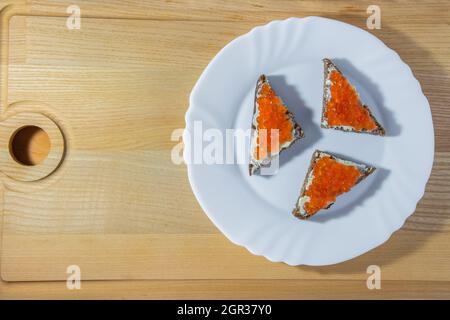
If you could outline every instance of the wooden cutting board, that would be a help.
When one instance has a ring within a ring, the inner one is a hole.
[[[3,9],[0,14],[1,32],[0,161],[3,222],[1,256],[1,277],[8,281],[65,280],[67,266],[80,265],[83,280],[98,279],[247,279],[331,279],[354,280],[365,289],[366,267],[372,264],[381,265],[385,281],[449,281],[448,232],[431,232],[436,225],[445,225],[448,209],[448,197],[439,197],[442,184],[438,175],[431,186],[437,196],[428,199],[420,209],[422,214],[383,246],[354,260],[335,266],[317,268],[295,267],[269,262],[233,245],[218,232],[201,211],[189,187],[185,167],[171,163],[170,151],[177,142],[170,139],[173,130],[184,127],[184,113],[187,108],[189,92],[203,69],[216,52],[230,40],[266,20],[234,22],[235,14],[226,10],[224,16],[208,18],[208,10],[195,10],[192,19],[184,19],[183,10],[178,9],[170,16],[161,11],[143,10],[136,1],[134,6],[92,4],[84,1],[80,29],[67,29],[67,5],[29,5],[14,4]],[[48,134],[51,145],[47,159],[35,166],[24,166],[12,158],[10,148],[11,136],[23,126],[39,126]],[[448,168],[447,143],[441,138],[436,145],[442,152],[438,167]],[[432,204],[447,206],[437,214]],[[206,43],[204,33],[212,32]],[[439,133],[447,132],[442,124]]]

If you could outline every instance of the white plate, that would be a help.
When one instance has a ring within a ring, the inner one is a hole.
[[[189,110],[186,115],[185,147],[184,156],[186,161],[192,157],[193,143],[187,139],[187,132],[193,133],[194,121],[202,120],[203,128],[218,128],[223,132],[228,128],[249,129],[253,110],[253,97],[256,80],[260,74],[265,73],[274,87],[292,111],[305,132],[305,137],[281,155],[279,172],[272,176],[248,176],[248,165],[226,165],[188,164],[188,175],[194,193],[203,209],[216,226],[234,243],[244,246],[254,254],[262,255],[272,261],[281,261],[291,265],[324,265],[338,263],[365,253],[386,241],[414,211],[417,203],[422,196],[431,171],[434,154],[434,133],[429,105],[410,69],[397,54],[373,35],[356,27],[338,21],[317,17],[276,21],[256,28],[234,40],[222,49],[206,68],[191,93]],[[350,192],[338,198],[335,205],[305,221],[299,220],[291,215],[312,154],[315,149],[333,152],[352,159],[376,166],[378,170]],[[358,89],[364,102],[370,106],[374,114],[388,132],[385,137],[344,132],[320,128],[322,104],[323,66],[321,59],[330,57]]]

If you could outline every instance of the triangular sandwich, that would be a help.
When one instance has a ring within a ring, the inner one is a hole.
[[[250,153],[249,174],[252,175],[257,172],[260,168],[269,166],[273,157],[278,156],[281,151],[289,147],[297,140],[303,137],[303,131],[294,119],[294,116],[273,89],[265,75],[261,75],[257,82],[255,92],[251,139]],[[273,133],[272,129],[278,129],[275,133],[274,137],[278,137],[278,141],[274,140],[272,142]]]
[[[368,106],[363,104],[356,89],[341,72],[331,60],[327,59],[323,59],[324,65],[324,84],[323,107],[321,125],[324,128],[329,128],[360,133],[361,132],[384,136],[385,132],[384,129],[372,114]]]
[[[328,153],[322,151],[316,150],[312,157],[310,166],[307,173],[296,205],[293,211],[293,215],[301,219],[305,219],[313,215],[322,209],[328,209],[336,200],[338,196],[351,190],[357,184],[369,175],[375,171],[374,167],[369,166],[340,158]]]

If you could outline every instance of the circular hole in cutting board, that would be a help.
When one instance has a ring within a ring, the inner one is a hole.
[[[23,165],[32,166],[42,163],[47,157],[50,151],[51,145],[49,135],[41,127],[30,125],[22,127],[15,131],[10,140],[10,153],[14,160]]]

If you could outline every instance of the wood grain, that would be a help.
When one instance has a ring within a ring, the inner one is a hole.
[[[425,299],[431,299],[436,298],[449,299],[448,282],[410,281],[383,281],[381,290],[368,290],[364,281],[344,280],[291,280],[164,280],[114,281],[86,281],[82,283],[80,290],[67,290],[64,282],[47,282],[43,283],[35,282],[2,283],[0,294],[5,299],[53,299],[190,299],[295,299],[319,299],[323,298],[334,299],[414,299],[418,297]]]
[[[77,178],[55,190],[46,189],[31,193],[3,191],[3,211],[2,276],[9,280],[34,280],[37,273],[41,280],[65,279],[66,260],[81,257],[85,279],[95,279],[100,274],[117,278],[164,279],[132,281],[85,281],[80,291],[67,291],[64,282],[0,283],[0,298],[321,298],[450,298],[450,256],[448,247],[450,232],[450,92],[450,4],[446,1],[405,2],[401,1],[377,1],[382,11],[382,29],[370,31],[399,53],[419,80],[432,108],[436,142],[435,164],[425,195],[408,221],[386,244],[356,259],[334,266],[315,268],[302,267],[294,268],[269,262],[229,243],[203,214],[191,192],[183,166],[174,166],[170,161],[170,150],[176,142],[169,140],[172,130],[183,126],[190,90],[209,60],[230,40],[254,27],[272,20],[296,16],[319,15],[337,19],[365,28],[367,2],[355,1],[171,1],[166,2],[130,0],[125,7],[121,1],[77,1],[83,16],[81,32],[68,33],[64,26],[66,8],[72,1],[0,1],[0,7],[12,2],[29,4],[33,17],[17,16],[10,20],[8,102],[24,100],[46,101],[62,113],[71,114],[69,130],[75,152],[71,153],[70,175]],[[383,274],[382,290],[368,290],[365,285],[366,269],[369,264],[380,264]],[[61,200],[56,208],[51,209],[45,200],[54,194]],[[127,114],[110,108],[108,115],[103,112],[107,104],[127,107]],[[151,111],[143,121],[138,121],[141,109],[151,105]],[[82,189],[97,189],[90,201],[82,201],[87,195]],[[121,188],[129,175],[139,178],[128,185],[128,191]],[[145,188],[146,198],[135,198],[136,191]],[[147,139],[128,140],[123,133]],[[136,126],[127,126],[124,118],[136,122]],[[110,173],[119,169],[122,173],[112,179]],[[113,190],[113,197],[106,197],[104,189]],[[90,178],[98,173],[103,173],[100,181]],[[98,251],[105,243],[109,244],[107,252]],[[68,191],[78,196],[67,198]],[[141,43],[153,43],[146,49]],[[49,18],[38,16],[50,12]],[[144,184],[154,178],[152,186]],[[113,270],[103,271],[110,264]]]
[[[300,266],[292,267],[282,263],[272,263],[264,258],[251,255],[246,249],[233,245],[221,234],[150,234],[125,235],[121,234],[91,235],[53,235],[49,236],[7,235],[3,237],[3,250],[9,254],[2,256],[2,277],[7,281],[58,280],[63,280],[67,278],[66,270],[71,261],[81,267],[83,280],[110,279],[321,279],[325,276],[329,279],[348,279],[365,281],[367,277],[366,268],[373,264],[381,266],[384,280],[409,280],[450,281],[450,274],[447,269],[450,264],[448,255],[438,255],[446,251],[450,238],[447,233],[440,232],[432,236],[420,232],[403,230],[396,233],[390,241],[376,249],[348,262],[331,266],[315,267]],[[426,268],[417,267],[424,261],[434,261]]]

